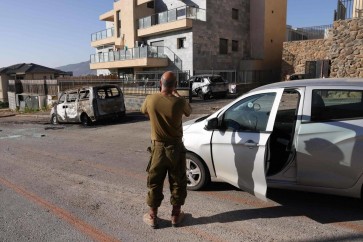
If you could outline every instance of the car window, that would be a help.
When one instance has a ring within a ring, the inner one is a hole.
[[[224,114],[222,122],[222,126],[228,130],[237,131],[266,131],[269,115],[277,93],[265,93],[251,96],[241,100],[228,109]]]
[[[213,83],[223,83],[224,81],[224,79],[220,76],[212,76],[211,78],[210,76],[210,81]]]
[[[104,99],[109,98],[116,97],[120,96],[120,90],[115,87],[101,87],[103,88],[98,88],[97,93],[97,94],[100,99]]]
[[[337,120],[352,119],[363,118],[363,91],[357,90],[323,90],[316,89],[312,91],[311,114],[311,121],[322,121]]]
[[[62,93],[59,99],[59,103],[64,103],[66,99],[66,93]]]
[[[90,94],[89,90],[81,90],[80,93],[80,99],[83,100],[88,100],[89,98],[89,94]]]
[[[209,83],[209,81],[207,77],[204,77],[203,79],[203,83]]]
[[[196,77],[194,82],[201,82],[201,78],[197,77]]]
[[[72,92],[68,93],[67,98],[67,102],[75,102],[78,96],[78,94],[75,90],[75,92]]]

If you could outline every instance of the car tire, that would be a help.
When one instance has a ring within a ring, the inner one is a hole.
[[[199,190],[209,183],[210,179],[210,175],[206,167],[199,157],[193,154],[187,152],[186,157],[186,165],[187,185],[187,189],[195,191],[195,190]]]
[[[50,121],[50,123],[54,125],[58,124],[58,122],[56,114],[52,114]]]
[[[201,91],[203,90],[199,90],[197,94],[202,100],[205,100],[205,94]]]
[[[85,113],[81,115],[81,124],[85,127],[89,126],[91,125],[91,121],[87,114],[85,114]]]

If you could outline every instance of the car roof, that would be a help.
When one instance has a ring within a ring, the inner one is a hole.
[[[199,75],[195,75],[191,77],[200,77],[209,76],[207,77],[214,76],[222,76],[218,74],[197,74]]]
[[[313,86],[356,86],[363,87],[363,79],[361,78],[320,78],[318,79],[305,79],[299,80],[285,81],[269,84],[262,86],[256,88],[250,91],[262,90],[278,88],[300,87]]]

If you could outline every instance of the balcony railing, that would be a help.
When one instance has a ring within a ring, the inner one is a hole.
[[[189,19],[193,19],[202,21],[206,21],[206,10],[204,9],[188,6],[185,6],[181,7],[162,12],[149,16],[142,18],[138,20],[138,27],[139,29],[146,28],[156,25],[175,21],[182,19],[188,18]]]
[[[112,28],[114,27],[110,28],[100,31],[96,32],[92,34],[91,35],[91,40],[92,42],[95,41],[101,40],[106,38],[113,37],[114,35],[114,28]]]
[[[145,47],[140,47],[128,49],[126,49],[118,51],[112,51],[103,53],[91,54],[90,59],[91,63],[97,63],[110,62],[127,60],[145,58],[167,58],[167,57],[164,53],[164,47],[162,46],[143,46]]]
[[[333,25],[320,25],[322,26],[303,27],[295,29],[289,28],[291,29],[287,29],[287,41],[298,41],[302,40],[319,39],[323,39],[328,37],[329,30],[332,29]]]
[[[334,21],[338,20],[342,20],[363,17],[363,2],[361,1],[347,0],[338,0],[337,3],[337,8],[334,13]]]

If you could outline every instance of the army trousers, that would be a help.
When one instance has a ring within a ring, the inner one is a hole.
[[[148,190],[147,201],[148,206],[152,208],[158,208],[164,198],[163,191],[163,187],[166,176],[168,174],[169,186],[171,194],[170,201],[171,205],[184,205],[187,194],[186,159],[186,151],[183,142],[172,143],[155,141],[152,140],[150,161],[147,170],[148,174],[147,183]]]

